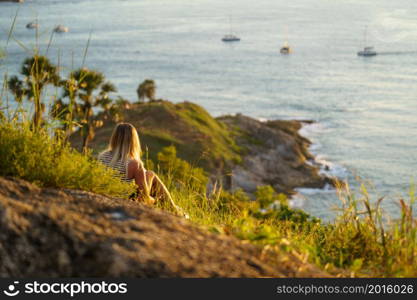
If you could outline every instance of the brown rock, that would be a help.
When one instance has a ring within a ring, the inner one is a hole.
[[[229,116],[219,119],[231,126],[237,127],[243,132],[238,139],[238,144],[246,149],[247,153],[243,156],[243,164],[235,166],[232,170],[232,182],[233,188],[241,188],[245,191],[251,193],[255,191],[257,186],[270,185],[279,192],[290,194],[294,193],[294,189],[298,187],[323,188],[328,183],[332,184],[333,180],[319,173],[320,167],[314,163],[314,156],[307,150],[311,143],[309,140],[301,136],[298,132],[302,125],[302,121],[282,121],[282,120],[263,122],[257,120],[243,115],[239,114],[235,116]]]
[[[0,177],[0,277],[182,277],[271,277],[294,276],[324,276],[317,269],[286,254],[279,255],[275,254],[273,259],[262,258],[261,249],[228,236],[212,234],[189,223],[183,219],[132,201],[106,197],[86,192],[73,190],[62,190],[47,188],[42,189],[22,180]]]

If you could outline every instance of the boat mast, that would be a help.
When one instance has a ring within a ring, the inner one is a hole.
[[[286,25],[285,28],[285,44],[287,47],[288,43],[288,25]]]
[[[365,26],[364,39],[364,47],[367,47],[367,32],[368,26]]]

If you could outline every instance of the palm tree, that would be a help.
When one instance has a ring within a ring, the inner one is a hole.
[[[17,102],[21,101],[25,95],[29,101],[34,102],[35,110],[34,112],[33,123],[35,130],[41,126],[43,119],[43,114],[45,110],[45,106],[42,102],[42,91],[46,86],[51,84],[55,86],[58,86],[60,82],[58,67],[51,63],[48,58],[44,56],[34,55],[35,56],[25,59],[21,68],[20,74],[24,76],[23,81],[16,76],[11,77],[8,82],[8,86],[13,95],[14,95]]]
[[[14,97],[16,102],[21,103],[25,94],[25,90],[23,81],[22,81],[16,76],[11,76],[7,83],[9,90],[12,94]]]
[[[35,55],[35,56],[28,58],[24,61],[21,70],[21,74],[26,77],[27,92],[26,90],[28,99],[34,102],[35,106],[35,110],[33,122],[35,129],[39,128],[42,123],[43,115],[45,108],[44,104],[42,104],[41,96],[43,90],[47,85],[51,84],[55,86],[59,86],[60,78],[58,72],[58,68],[50,62],[48,58],[44,56]]]
[[[100,117],[94,116],[94,107],[100,107],[104,112],[103,116],[111,112],[114,104],[112,99],[109,96],[110,93],[117,92],[116,87],[110,82],[106,81],[105,77],[101,72],[90,70],[86,68],[82,68],[71,73],[69,78],[64,86],[64,93],[63,98],[68,97],[73,106],[73,116],[81,125],[80,131],[82,139],[82,147],[83,151],[86,151],[89,143],[94,137],[95,133],[95,129],[102,126],[103,122]],[[68,104],[60,106],[64,109],[68,109]],[[76,87],[69,88],[75,83]],[[96,93],[97,89],[100,92]],[[63,110],[60,111],[62,114]]]
[[[137,93],[139,102],[144,102],[145,98],[148,98],[150,102],[155,100],[156,89],[156,85],[154,81],[154,80],[147,79],[140,84],[139,85],[137,89]]]

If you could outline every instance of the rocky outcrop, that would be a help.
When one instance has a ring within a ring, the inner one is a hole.
[[[327,184],[332,184],[333,180],[320,173],[320,166],[315,163],[313,155],[309,153],[308,148],[312,142],[301,136],[298,132],[302,125],[302,121],[270,121],[264,122],[239,114],[235,116],[227,116],[219,119],[231,126],[237,128],[241,131],[237,143],[246,150],[241,164],[235,165],[232,169],[231,185],[233,189],[240,188],[247,192],[251,193],[255,191],[257,186],[270,185],[277,191],[287,194],[293,194],[296,187],[322,188]]]
[[[132,277],[291,277],[327,276],[320,271],[292,255],[286,254],[276,255],[271,260],[258,248],[228,236],[213,234],[189,224],[186,220],[132,201],[106,197],[82,191],[41,188],[22,180],[0,177],[0,277],[113,277],[117,276]]]
[[[153,160],[157,159],[157,153],[167,146],[175,145],[178,156],[194,165],[204,168],[211,176],[213,184],[220,181],[227,188],[241,188],[247,192],[253,193],[258,185],[271,185],[279,192],[290,194],[294,193],[294,188],[301,187],[322,188],[327,183],[332,183],[331,179],[319,174],[320,166],[314,163],[314,158],[308,151],[310,141],[300,135],[298,131],[303,123],[299,121],[275,121],[261,122],[257,120],[243,115],[229,116],[214,118],[202,107],[191,102],[173,103],[166,101],[156,101],[148,103],[133,104],[122,110],[121,115],[123,120],[132,124],[138,129],[141,140],[142,148],[148,150],[146,155]],[[97,129],[95,136],[90,145],[96,152],[102,151],[107,144],[116,122],[106,120],[102,128]],[[73,146],[80,149],[81,141],[77,132],[71,139]]]

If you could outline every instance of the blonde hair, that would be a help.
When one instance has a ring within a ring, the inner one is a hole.
[[[129,123],[120,123],[114,128],[107,151],[112,152],[112,159],[109,165],[114,165],[120,160],[125,163],[129,159],[134,159],[140,162],[141,160],[141,149],[139,137],[137,131],[134,126]]]

